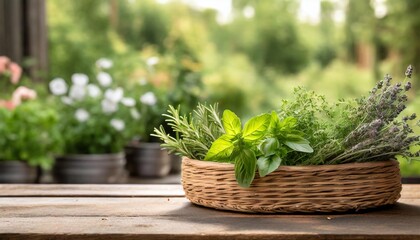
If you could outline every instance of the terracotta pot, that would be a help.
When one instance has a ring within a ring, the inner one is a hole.
[[[115,154],[79,154],[56,157],[56,161],[53,170],[53,175],[56,182],[61,183],[86,183],[90,184],[95,183],[118,183],[124,175],[125,158],[123,153],[117,153]]]
[[[0,161],[0,183],[35,183],[37,179],[37,168],[35,167],[29,166],[26,162],[20,161],[14,160],[16,161]]]
[[[125,147],[126,158],[127,160],[127,167],[130,173],[130,175],[135,176],[149,178],[155,178],[167,176],[171,168],[171,164],[170,157],[166,150],[162,150],[159,143],[133,143]]]

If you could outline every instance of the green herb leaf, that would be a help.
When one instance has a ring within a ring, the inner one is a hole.
[[[249,149],[244,149],[235,154],[235,176],[238,183],[241,187],[249,187],[251,184],[255,176],[256,168],[256,157],[253,151]]]
[[[230,136],[226,134],[223,135],[213,142],[204,160],[214,161],[217,160],[225,160],[229,158],[232,153],[234,146],[232,142],[231,141],[231,136]]]
[[[272,111],[271,116],[271,120],[269,128],[269,131],[272,132],[279,128],[280,120],[278,114],[274,111]]]
[[[264,140],[259,146],[260,151],[262,152],[264,156],[268,156],[273,155],[277,152],[280,146],[279,142],[277,139],[273,138],[268,138]]]
[[[252,118],[245,124],[243,132],[243,138],[247,141],[255,141],[261,138],[265,135],[267,129],[270,124],[271,115],[269,114],[264,114]]]
[[[292,149],[299,152],[312,153],[313,151],[312,147],[309,145],[308,141],[304,140],[296,141],[286,141],[285,144]]]
[[[241,122],[239,118],[236,114],[229,110],[225,110],[223,113],[223,120],[222,118],[224,128],[226,132],[226,134],[232,135],[236,135],[240,133],[241,131]]]
[[[279,127],[282,129],[291,129],[295,128],[297,123],[297,119],[293,117],[288,117],[286,118],[282,121],[280,122]]]
[[[276,170],[281,165],[282,159],[277,155],[271,155],[273,156],[264,157],[266,156],[260,157],[257,161],[257,162],[259,173],[260,176],[263,177]]]

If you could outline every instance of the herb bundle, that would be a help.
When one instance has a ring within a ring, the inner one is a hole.
[[[413,128],[420,125],[412,122],[417,118],[415,113],[399,118],[400,113],[406,108],[407,93],[412,87],[410,82],[412,67],[407,69],[405,81],[392,84],[390,75],[386,75],[370,92],[368,96],[357,99],[341,100],[332,105],[326,104],[324,98],[300,88],[295,91],[296,101],[284,103],[279,114],[288,114],[294,116],[299,120],[298,129],[304,132],[309,141],[314,144],[314,153],[310,156],[294,153],[288,159],[289,165],[306,165],[335,164],[376,161],[393,159],[397,156],[410,160],[419,159],[420,152],[412,150],[420,146],[419,137],[414,134]]]
[[[179,115],[179,109],[171,108],[166,115],[168,124],[175,132],[177,136],[171,136],[165,132],[163,126],[155,130],[155,135],[165,142],[161,145],[172,152],[195,159],[201,160],[232,163],[235,165],[235,174],[238,184],[243,187],[249,187],[253,180],[257,169],[261,178],[274,171],[281,165],[307,165],[336,164],[377,161],[393,159],[397,156],[410,160],[420,158],[420,136],[414,134],[413,127],[420,127],[420,122],[413,124],[416,117],[416,113],[400,118],[398,117],[406,107],[407,93],[411,88],[410,78],[412,73],[412,69],[410,65],[406,72],[405,81],[392,84],[392,79],[388,74],[371,90],[368,96],[357,99],[342,100],[329,104],[322,95],[300,88],[294,90],[295,97],[294,101],[284,100],[278,112],[267,113],[253,117],[243,127],[239,118],[231,111],[225,110],[221,119],[217,110],[217,105],[212,106],[198,105],[197,109],[188,117]]]
[[[253,181],[257,168],[261,177],[262,177],[276,170],[281,164],[282,160],[290,151],[296,151],[309,153],[313,151],[307,140],[302,137],[303,133],[294,129],[297,122],[295,118],[287,118],[281,121],[275,111],[271,114],[263,114],[252,118],[245,124],[243,129],[239,118],[236,114],[229,110],[224,111],[222,121],[217,111],[217,104],[209,107],[199,104],[197,108],[190,117],[180,115],[179,110],[172,107],[171,105],[168,111],[171,115],[165,114],[168,124],[176,134],[175,138],[166,133],[163,126],[155,130],[154,136],[161,138],[164,142],[161,146],[172,152],[194,159],[231,163],[235,164],[235,175],[239,185],[248,188]]]

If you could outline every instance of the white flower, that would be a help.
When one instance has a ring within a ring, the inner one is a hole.
[[[122,98],[121,101],[122,104],[128,107],[132,107],[135,106],[135,100],[132,98]]]
[[[114,102],[108,99],[103,99],[101,103],[102,109],[103,112],[109,114],[107,113],[112,113],[117,111],[118,109],[118,103],[116,102]]]
[[[72,86],[71,86],[69,94],[70,98],[74,99],[75,100],[82,100],[86,95],[86,90],[85,86],[78,85],[74,85]]]
[[[88,84],[87,89],[87,91],[90,97],[96,98],[97,97],[101,94],[101,91],[99,87],[93,84]]]
[[[67,105],[72,105],[73,103],[73,99],[70,99],[72,98],[66,96],[62,96],[61,99],[62,102]]]
[[[75,118],[80,122],[84,122],[88,120],[90,116],[88,112],[84,109],[77,109],[75,113]]]
[[[101,58],[97,60],[96,63],[97,66],[102,69],[108,69],[112,67],[113,65],[113,64],[112,60],[105,58]]]
[[[157,99],[154,93],[152,92],[146,92],[145,94],[140,97],[140,101],[144,104],[149,105],[155,105],[157,101]]]
[[[72,81],[74,85],[85,86],[87,85],[88,81],[88,76],[84,74],[78,73],[76,73],[72,75]]]
[[[119,119],[112,119],[110,122],[111,126],[118,131],[120,131],[124,130],[125,126],[125,125],[124,121],[123,121]]]
[[[139,84],[143,86],[147,84],[147,82],[146,78],[142,78],[139,80]]]
[[[112,81],[112,77],[108,73],[104,72],[99,72],[97,75],[97,79],[100,85],[104,87],[107,87],[111,85]]]
[[[107,89],[105,93],[105,98],[113,102],[117,103],[122,100],[124,93],[123,89],[120,86],[119,88],[113,89]]]
[[[51,90],[52,94],[57,95],[57,96],[62,95],[66,93],[68,89],[67,85],[64,79],[60,78],[54,78],[49,84],[50,92]]]
[[[130,111],[130,113],[132,117],[132,118],[137,120],[140,119],[141,115],[140,114],[137,110],[138,109],[132,108]]]
[[[146,64],[149,66],[151,66],[155,65],[159,62],[159,58],[155,56],[153,57],[151,57],[146,60]]]

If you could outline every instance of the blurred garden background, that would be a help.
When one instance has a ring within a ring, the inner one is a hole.
[[[89,76],[95,76],[97,59],[105,58],[112,61],[112,67],[108,70],[116,84],[123,86],[141,85],[142,94],[150,91],[154,93],[158,102],[149,116],[158,116],[165,112],[169,104],[181,106],[181,110],[188,112],[199,102],[220,102],[220,109],[230,108],[244,118],[279,107],[282,100],[291,97],[294,87],[302,86],[325,95],[327,99],[354,98],[365,95],[387,72],[397,79],[403,79],[406,67],[410,64],[414,65],[413,87],[416,93],[420,91],[420,78],[416,70],[420,69],[420,1],[406,0],[206,0],[75,0],[71,1],[55,0],[45,0],[45,11],[36,11],[45,16],[47,46],[44,59],[37,53],[32,57],[30,52],[15,60],[25,68],[23,84],[38,89],[38,97],[48,99],[49,94],[48,85],[51,80],[59,77],[70,83],[73,73],[83,73]],[[403,175],[420,175],[420,163],[402,163]],[[412,94],[407,111],[420,113],[420,98]],[[148,133],[162,122],[154,117],[144,123],[142,133]],[[33,69],[39,59],[46,62],[45,66]],[[7,55],[7,49],[3,45],[0,55]],[[2,96],[9,94],[3,87]]]

